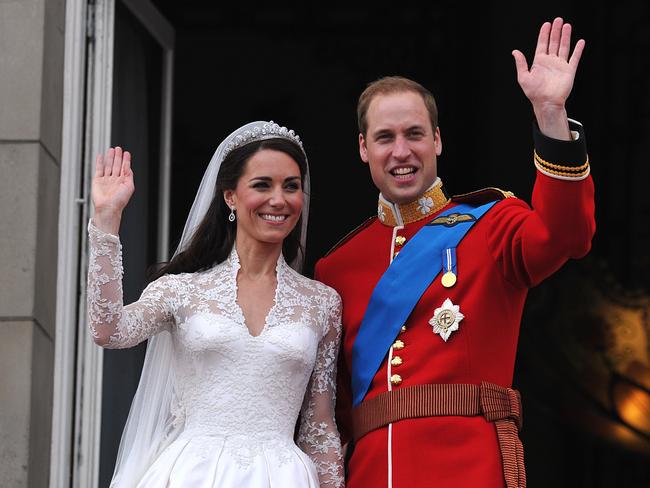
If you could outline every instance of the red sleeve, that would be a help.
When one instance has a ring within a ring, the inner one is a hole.
[[[487,215],[487,238],[490,251],[508,281],[516,285],[530,287],[536,285],[561,267],[568,259],[582,257],[589,251],[595,230],[594,187],[592,178],[588,173],[588,162],[584,137],[581,127],[577,127],[579,136],[577,141],[557,141],[547,138],[536,130],[535,137],[535,158],[538,169],[532,200],[532,209],[521,200],[506,199],[501,202]],[[572,175],[576,168],[581,168],[582,174]],[[546,165],[542,167],[537,163],[538,159]],[[552,175],[550,171],[556,171],[558,175]]]
[[[352,407],[352,398],[349,368],[346,363],[345,355],[341,349],[338,355],[336,404],[335,418],[341,439],[341,444],[343,445],[352,440],[352,419],[351,415]],[[334,285],[328,282],[326,275],[323,268],[323,260],[319,260],[315,265],[314,279],[322,282],[330,286]],[[341,347],[345,344],[345,333],[346,329],[344,325],[342,328]]]

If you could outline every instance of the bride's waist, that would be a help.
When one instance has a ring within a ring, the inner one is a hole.
[[[186,425],[179,437],[183,438],[210,437],[216,442],[222,441],[226,444],[234,444],[238,445],[251,443],[258,444],[272,443],[273,444],[279,443],[289,445],[294,445],[293,431],[289,430],[281,431],[277,430],[252,430],[249,428],[243,428],[239,430],[232,426],[228,429],[221,428],[213,426]]]
[[[189,415],[185,418],[184,427],[184,431],[199,433],[205,435],[226,437],[239,436],[253,437],[261,439],[292,438],[294,433],[295,425],[295,419],[286,418],[273,420],[263,417],[251,418],[246,416],[242,417],[223,415],[215,416],[193,415]]]

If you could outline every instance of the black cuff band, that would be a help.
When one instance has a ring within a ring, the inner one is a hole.
[[[576,140],[567,141],[550,138],[541,133],[536,123],[533,124],[533,134],[535,145],[534,161],[537,168],[542,172],[550,176],[562,179],[583,179],[588,175],[590,170],[586,147],[585,135],[581,124],[573,121],[569,121],[571,131],[577,132],[578,136]]]

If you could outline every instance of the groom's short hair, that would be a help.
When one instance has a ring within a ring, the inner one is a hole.
[[[438,112],[435,100],[431,92],[420,84],[407,78],[399,76],[383,77],[370,83],[360,96],[357,107],[357,116],[359,132],[366,138],[367,126],[367,112],[371,102],[376,96],[404,92],[414,92],[421,95],[424,103],[429,115],[433,130],[435,130],[438,124]]]

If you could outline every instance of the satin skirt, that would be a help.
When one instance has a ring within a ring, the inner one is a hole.
[[[240,442],[232,444],[229,439],[212,436],[193,436],[177,439],[162,452],[146,472],[137,485],[138,488],[184,488],[188,487],[197,488],[246,488],[319,488],[318,476],[314,465],[310,458],[292,442],[283,442],[281,446],[276,443],[264,443],[253,445]]]

